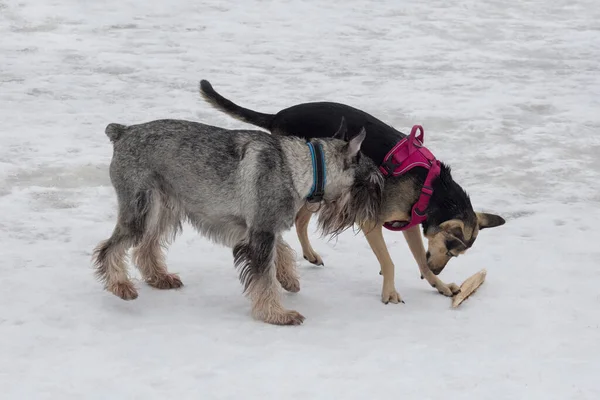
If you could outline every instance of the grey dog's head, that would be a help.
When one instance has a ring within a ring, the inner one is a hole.
[[[318,139],[323,143],[326,156],[326,165],[328,169],[328,180],[323,201],[318,212],[318,224],[324,234],[336,236],[356,223],[360,226],[367,222],[372,223],[377,221],[382,201],[382,194],[384,182],[383,177],[376,165],[370,158],[361,154],[360,149],[362,143],[366,136],[366,132],[364,128],[355,136],[349,139],[347,135],[347,125],[343,117],[340,127],[331,139]]]

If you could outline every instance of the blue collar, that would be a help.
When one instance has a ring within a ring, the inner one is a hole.
[[[310,192],[307,197],[307,201],[313,203],[317,203],[323,200],[326,180],[326,173],[324,152],[320,143],[315,143],[307,142],[311,155],[313,170],[313,184]]]

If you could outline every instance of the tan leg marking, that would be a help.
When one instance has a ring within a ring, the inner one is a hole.
[[[137,291],[129,278],[126,264],[127,260],[127,246],[122,242],[117,242],[111,238],[100,243],[94,251],[94,256],[96,267],[96,275],[104,284],[107,290],[124,300],[132,300],[138,297]]]
[[[402,232],[413,256],[419,267],[422,278],[426,279],[431,286],[438,290],[438,292],[446,296],[451,297],[460,291],[460,287],[453,283],[446,284],[433,274],[427,265],[426,252],[423,243],[419,226],[414,226]]]
[[[301,244],[304,258],[311,263],[317,265],[324,265],[322,258],[320,256],[312,247],[308,237],[308,227],[310,219],[313,213],[304,205],[297,213],[295,223],[297,235]]]
[[[369,244],[372,250],[376,256],[380,264],[380,270],[383,277],[382,300],[386,305],[390,302],[396,304],[400,302],[404,303],[404,302],[395,287],[395,268],[388,251],[383,235],[383,224],[379,224],[375,226],[363,226],[362,229]]]
[[[275,260],[276,272],[276,277],[284,289],[289,292],[299,292],[300,288],[300,284],[296,269],[295,256],[293,251],[291,248],[283,239],[279,238],[277,241],[275,252],[276,252]]]
[[[177,219],[172,210],[165,206],[164,202],[156,201],[152,205],[150,216],[147,219],[145,231],[142,240],[137,247],[133,249],[132,253],[134,262],[141,273],[144,280],[148,285],[160,289],[170,289],[179,288],[184,285],[178,275],[168,272],[163,251],[163,247],[170,241],[166,238],[173,237],[173,228],[176,224]]]
[[[184,285],[178,275],[173,273],[169,273],[166,266],[164,256],[159,241],[155,238],[150,238],[144,240],[140,245],[133,250],[133,260],[140,271],[145,282],[151,286],[160,289],[168,289],[179,288]]]
[[[253,281],[250,285],[247,292],[252,302],[252,313],[253,317],[268,323],[278,325],[300,325],[306,318],[296,311],[286,309],[281,305],[279,289],[275,279],[275,270],[274,265],[267,272]]]

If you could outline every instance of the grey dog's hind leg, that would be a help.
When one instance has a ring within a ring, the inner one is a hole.
[[[164,200],[167,196],[162,196],[156,189],[152,194],[151,204],[143,236],[140,243],[133,251],[133,260],[140,272],[145,282],[151,286],[160,289],[169,289],[182,287],[183,283],[177,274],[168,272],[163,251],[163,249],[176,235],[180,228],[180,213],[177,207],[169,207]]]
[[[117,223],[110,238],[98,244],[94,251],[93,258],[96,269],[96,275],[104,284],[106,289],[124,300],[131,300],[137,298],[138,294],[128,275],[127,268],[127,252],[129,248],[136,245],[142,239],[150,206],[151,196],[150,191],[141,191],[130,193],[125,193],[121,190],[117,190],[119,207]]]
[[[132,300],[138,297],[137,292],[127,273],[127,251],[131,245],[132,239],[125,228],[117,224],[110,238],[102,242],[95,248],[93,257],[96,269],[95,273],[98,279],[104,283],[105,288],[117,296],[125,300]]]

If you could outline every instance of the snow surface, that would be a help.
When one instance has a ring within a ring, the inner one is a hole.
[[[590,0],[505,1],[495,0],[388,1],[149,1],[0,0],[0,398],[5,399],[373,399],[600,399],[600,189],[600,3]],[[302,261],[298,240],[291,231],[286,237],[298,253],[301,293],[284,295],[284,304],[308,317],[301,327],[276,327],[252,320],[228,249],[211,244],[188,228],[167,254],[171,271],[180,273],[186,286],[180,291],[161,292],[138,283],[140,298],[127,303],[106,292],[93,277],[89,258],[95,244],[109,235],[115,221],[115,196],[106,172],[112,151],[103,129],[110,122],[130,124],[161,118],[186,118],[231,128],[247,126],[208,107],[197,95],[197,83],[204,77],[233,101],[267,113],[301,102],[317,100],[340,101],[364,109],[407,133],[415,122],[425,125],[426,141],[437,156],[453,166],[455,177],[470,193],[476,208],[505,215],[507,225],[481,233],[474,248],[445,268],[442,280],[459,283],[483,267],[489,271],[485,285],[457,310],[419,278],[418,270],[400,233],[385,232],[397,270],[396,285],[407,304],[384,306],[379,299],[381,286],[378,265],[364,238],[349,231],[333,242],[313,236],[313,245],[326,261],[324,269]]]

